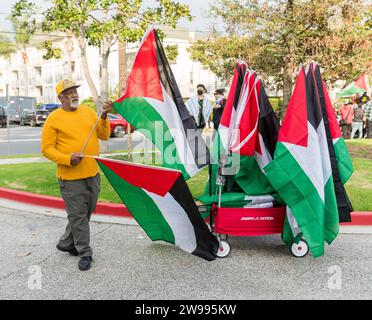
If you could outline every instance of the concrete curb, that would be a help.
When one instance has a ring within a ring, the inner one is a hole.
[[[62,198],[52,196],[42,195],[22,191],[18,191],[4,188],[0,188],[0,197],[5,199],[15,201],[32,205],[41,206],[51,208],[60,209],[64,209],[65,207],[64,203]],[[108,215],[112,216],[121,217],[133,218],[126,207],[122,204],[106,203],[98,202],[95,213],[102,215]]]
[[[53,196],[41,195],[28,192],[20,191],[4,188],[0,188],[0,197],[5,199],[22,203],[27,204],[44,207],[58,209],[64,209],[64,204],[63,199]],[[133,217],[125,206],[121,204],[110,203],[106,203],[98,202],[95,213],[101,215],[106,215],[116,217],[120,217],[133,219]],[[372,211],[366,212],[352,212],[352,223],[341,223],[340,225],[344,227],[361,226],[372,226]]]
[[[19,202],[2,198],[0,198],[0,208],[5,208],[15,210],[20,214],[34,214],[63,219],[67,219],[67,212],[63,209],[53,208],[34,205],[32,204]],[[92,215],[91,220],[92,222],[101,223],[119,224],[124,225],[134,226],[138,226],[138,223],[131,217],[123,217],[107,215],[108,214],[102,215],[96,213]]]

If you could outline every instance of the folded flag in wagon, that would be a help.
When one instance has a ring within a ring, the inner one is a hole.
[[[280,200],[266,176],[264,168],[272,159],[279,130],[279,122],[273,110],[261,80],[255,72],[249,69],[246,63],[238,61],[236,65],[229,93],[216,137],[213,143],[212,155],[213,159],[211,169],[210,180],[203,195],[197,199],[208,205],[216,201],[216,178],[219,160],[224,157],[228,160],[227,167],[231,165],[222,196],[222,206],[233,207],[250,207],[254,208],[274,206],[274,202]]]
[[[288,220],[284,227],[283,240],[289,245],[297,235],[301,234],[308,243],[313,256],[317,257],[324,254],[324,240],[329,244],[336,238],[339,231],[339,222],[351,221],[350,214],[352,207],[343,185],[350,177],[353,170],[349,154],[339,128],[324,82],[321,77],[320,69],[317,64],[312,63],[301,69],[280,130],[273,160],[265,168],[269,181],[288,207]]]

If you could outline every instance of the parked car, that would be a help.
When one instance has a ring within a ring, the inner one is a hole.
[[[7,125],[7,115],[6,108],[2,106],[0,106],[0,127],[6,127]]]
[[[20,119],[20,125],[23,126],[27,124],[28,124],[33,127],[36,126],[40,126],[44,124],[49,114],[50,113],[46,110],[29,110],[22,115]]]
[[[48,113],[50,113],[55,110],[56,110],[61,107],[61,104],[57,103],[51,103],[49,104],[44,104],[40,105],[40,110],[46,110],[50,112]]]
[[[128,123],[121,115],[117,114],[108,114],[108,118],[110,123],[111,135],[111,136],[118,137],[122,138],[128,131]],[[131,130],[132,133],[134,131],[134,127],[132,125]]]

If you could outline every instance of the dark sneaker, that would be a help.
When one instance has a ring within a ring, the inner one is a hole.
[[[75,247],[67,249],[62,247],[58,244],[57,244],[56,248],[61,251],[63,252],[67,252],[71,255],[74,256],[78,256],[78,252],[76,248]]]
[[[81,258],[78,265],[79,269],[79,270],[84,271],[89,270],[91,266],[91,264],[93,260],[91,256],[85,256]]]

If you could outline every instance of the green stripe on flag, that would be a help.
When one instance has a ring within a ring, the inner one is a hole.
[[[338,231],[338,212],[332,177],[330,177],[325,186],[325,202],[323,202],[317,190],[309,178],[288,150],[282,143],[278,142],[276,148],[274,160],[264,168],[272,185],[292,211],[307,242],[314,257],[318,257],[324,254],[324,241],[331,243],[337,235]],[[284,240],[287,244],[291,241],[288,229],[288,225],[286,222],[283,234]]]
[[[335,152],[341,179],[343,185],[344,184],[349,180],[349,179],[354,171],[352,163],[344,138],[340,137],[338,140],[334,145],[334,148]]]
[[[236,183],[239,185],[246,194],[255,195],[262,195],[271,194],[275,192],[268,179],[264,173],[263,173],[254,157],[242,156],[240,158],[240,169],[235,178]]]
[[[120,114],[139,131],[144,135],[157,146],[161,153],[162,157],[162,166],[178,170],[180,170],[186,180],[190,177],[184,166],[181,162],[177,151],[175,143],[170,133],[169,127],[161,116],[144,98],[137,97],[135,98],[128,98],[120,103],[114,103],[115,108],[118,112]],[[161,135],[161,128],[156,126],[161,123],[163,124],[162,131]],[[164,145],[157,145],[155,144],[161,141]],[[154,141],[157,133],[158,141]]]
[[[324,235],[324,240],[330,245],[337,236],[339,232],[339,217],[338,212],[337,201],[335,195],[335,190],[332,176],[327,182],[325,186],[325,214],[324,221],[325,219],[324,228],[325,226]]]
[[[130,184],[118,176],[111,170],[101,163],[102,162],[96,161],[114,189],[135,219],[153,241],[160,240],[175,244],[175,238],[172,230],[159,209],[151,198],[149,197],[145,191]]]

